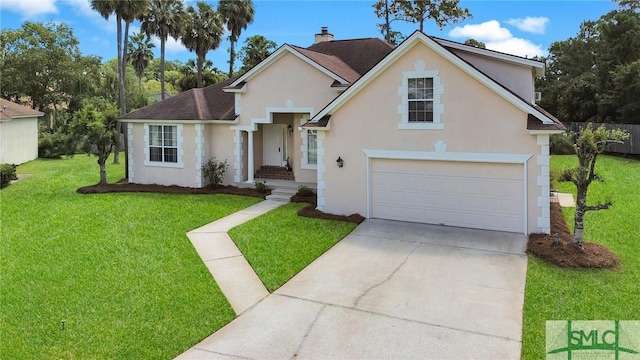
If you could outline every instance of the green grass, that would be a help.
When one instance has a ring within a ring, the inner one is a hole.
[[[608,270],[569,270],[550,265],[533,256],[529,256],[524,309],[523,348],[523,359],[540,359],[545,357],[545,320],[592,320],[596,319],[609,320],[640,320],[640,224],[640,161],[631,160],[608,156],[599,156],[595,170],[606,179],[604,183],[592,183],[589,189],[588,203],[611,199],[614,205],[611,209],[587,213],[585,220],[585,240],[602,244],[615,253],[621,260],[621,265],[618,269]],[[560,169],[577,165],[576,156],[551,156],[551,170]],[[570,183],[560,183],[558,191],[575,193],[575,186]],[[562,209],[569,225],[572,229],[574,209]]]
[[[0,191],[1,240],[0,245],[0,353],[4,359],[152,359],[173,358],[234,318],[234,313],[185,235],[187,231],[256,203],[259,199],[226,195],[113,194],[81,195],[74,192],[78,187],[98,183],[99,175],[95,157],[78,155],[72,159],[32,161],[19,167],[17,172],[35,174]],[[123,177],[123,165],[108,165],[109,182]]]
[[[316,219],[297,216],[297,211],[307,205],[293,203],[281,207],[255,219],[232,229],[229,234],[269,291],[273,292],[314,260],[355,229],[356,224],[345,222]]]

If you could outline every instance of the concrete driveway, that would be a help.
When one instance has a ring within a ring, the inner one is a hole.
[[[178,358],[183,359],[223,359],[238,358],[261,359],[466,359],[471,358],[494,359],[520,359],[523,300],[527,261],[525,254],[526,236],[517,234],[378,220],[368,220],[274,293]]]

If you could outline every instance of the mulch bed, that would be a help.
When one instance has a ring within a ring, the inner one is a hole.
[[[352,214],[348,216],[325,213],[316,209],[317,203],[317,197],[316,195],[304,197],[295,195],[291,198],[291,202],[300,203],[308,203],[309,205],[303,208],[298,211],[298,215],[306,217],[340,221],[350,222],[358,224],[364,221],[366,219],[364,217],[358,214]]]
[[[215,187],[192,188],[188,187],[172,186],[168,186],[153,184],[140,184],[128,183],[124,180],[114,184],[85,186],[77,189],[77,193],[86,194],[108,193],[119,192],[131,192],[154,193],[185,194],[193,195],[208,194],[226,194],[248,196],[264,199],[271,192],[261,193],[253,188],[240,188],[233,186],[226,186],[222,185]]]
[[[551,235],[545,234],[531,234],[529,237],[527,252],[558,266],[568,268],[614,268],[619,262],[617,256],[603,246],[595,243],[585,241],[583,244],[583,251],[572,244],[572,235],[562,214],[559,203],[551,203]],[[559,234],[560,244],[553,246],[553,236],[556,232]]]

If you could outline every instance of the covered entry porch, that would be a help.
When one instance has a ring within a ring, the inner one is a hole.
[[[231,130],[235,130],[234,143],[234,160],[233,167],[234,181],[237,185],[244,183],[252,185],[258,180],[273,183],[273,180],[284,180],[302,184],[315,184],[317,180],[316,170],[317,166],[316,132],[303,129],[301,125],[307,122],[310,116],[309,112],[289,112],[275,111],[268,113],[267,119],[252,119],[252,125],[246,126],[232,126]]]

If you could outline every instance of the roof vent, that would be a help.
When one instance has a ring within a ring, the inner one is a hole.
[[[320,43],[321,42],[332,41],[334,40],[334,36],[328,32],[328,27],[321,27],[321,31],[319,34],[315,34],[315,40],[314,44]]]

